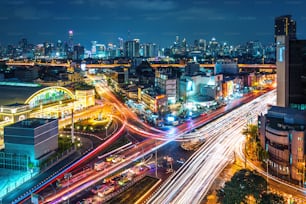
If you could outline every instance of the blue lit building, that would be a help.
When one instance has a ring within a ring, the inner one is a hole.
[[[54,151],[58,148],[58,119],[29,118],[10,125],[4,128],[4,135],[5,153],[22,154],[27,155],[29,160],[34,166],[38,166],[40,162],[44,161]]]

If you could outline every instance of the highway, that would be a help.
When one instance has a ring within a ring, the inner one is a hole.
[[[223,107],[207,115],[200,117],[176,127],[171,128],[166,132],[152,127],[140,121],[136,114],[130,110],[115,97],[111,93],[108,87],[103,82],[96,85],[99,94],[104,96],[103,99],[105,103],[111,103],[115,107],[110,114],[120,120],[130,131],[151,139],[145,141],[147,146],[138,145],[137,149],[134,156],[129,157],[132,153],[126,152],[125,158],[131,158],[120,164],[107,169],[99,173],[96,173],[60,192],[45,199],[45,201],[56,202],[60,202],[87,188],[113,172],[127,165],[137,158],[154,151],[168,142],[174,140],[184,141],[199,136],[207,140],[205,144],[197,153],[193,155],[179,171],[169,180],[163,186],[165,192],[161,191],[158,194],[165,197],[156,198],[153,195],[151,203],[164,203],[159,201],[164,200],[166,204],[170,202],[179,203],[185,203],[186,194],[180,195],[180,191],[188,192],[188,197],[194,197],[195,200],[201,200],[206,193],[214,179],[215,179],[232,158],[234,148],[244,139],[241,135],[241,130],[245,125],[248,117],[256,118],[259,113],[266,109],[266,103],[273,104],[273,97],[269,94],[275,94],[275,90],[250,102],[231,112],[222,117],[218,118],[221,113],[231,111],[229,106]],[[216,120],[206,125],[194,134],[185,135],[185,133],[193,129],[201,126],[209,121],[216,119]],[[253,99],[253,93],[250,98],[246,101],[242,99],[230,105],[240,105]],[[191,188],[191,191],[187,186],[197,186],[198,189]],[[194,191],[199,192],[193,196]],[[140,156],[137,152],[141,151]],[[170,188],[176,187],[175,190]]]
[[[205,126],[199,130],[206,140],[205,144],[191,157],[186,162],[178,171],[170,177],[148,201],[148,203],[155,203],[166,204],[171,203],[180,204],[195,203],[201,203],[207,192],[211,188],[212,183],[233,158],[233,152],[244,139],[244,137],[241,132],[246,125],[247,119],[246,115],[256,118],[259,113],[266,113],[267,109],[267,104],[274,104],[276,100],[276,91],[271,91],[244,105],[230,112]]]
[[[152,144],[147,146],[143,145],[138,145],[137,149],[143,153],[141,154],[148,154],[154,151],[168,142],[174,140],[187,140],[191,139],[188,137],[184,139],[182,136],[187,132],[203,124],[203,123],[213,119],[220,114],[224,112],[228,111],[228,107],[223,107],[212,113],[208,116],[198,118],[189,122],[185,123],[178,127],[173,127],[167,132],[162,131],[158,129],[152,127],[144,123],[138,119],[137,115],[130,110],[113,96],[108,88],[104,84],[100,83],[97,85],[99,94],[104,95],[105,102],[109,103],[113,103],[115,108],[113,111],[113,117],[117,117],[118,120],[122,119],[122,123],[126,125],[130,131],[141,135],[144,137],[151,138],[143,143]],[[111,167],[104,172],[95,174],[73,185],[68,189],[65,189],[61,192],[57,192],[57,195],[52,196],[46,199],[46,201],[59,202],[66,198],[72,197],[75,193],[92,185],[113,172],[114,167]],[[205,126],[208,132],[214,133],[215,137],[217,137],[217,129],[220,132],[224,131],[221,125],[217,121],[218,125],[213,124],[208,124]],[[115,170],[122,168],[130,163],[138,157],[134,158],[131,160],[126,160],[121,165],[116,166]],[[258,114],[253,111],[254,117]],[[245,101],[238,101],[239,104]],[[230,119],[225,120],[229,123]],[[257,98],[252,104],[256,102]],[[126,152],[126,154],[130,154],[131,153]],[[125,154],[126,158],[129,156]],[[238,111],[234,111],[235,114]],[[203,134],[207,136],[209,134]],[[117,110],[118,112],[114,111]]]

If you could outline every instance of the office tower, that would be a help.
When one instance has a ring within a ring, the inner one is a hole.
[[[306,68],[305,70],[306,62],[306,58],[305,54],[306,46],[306,40],[289,39],[289,36],[276,36],[277,49],[276,52],[277,78],[277,104],[278,106],[295,108],[301,110],[306,110]]]
[[[68,35],[69,33],[68,37],[68,46],[71,50],[73,46],[73,31],[71,30],[70,29]]]
[[[83,45],[82,47],[79,43],[77,46],[76,44],[73,48],[73,59],[76,60],[82,60],[84,58],[84,54],[85,50]]]
[[[124,42],[123,38],[119,37],[118,40],[119,45],[119,49],[123,49],[124,43]]]
[[[178,34],[176,37],[175,44],[177,44],[177,46],[180,42],[180,38]]]
[[[291,15],[283,15],[285,16],[280,16],[275,18],[275,37],[281,35],[289,36],[289,39],[296,39],[296,23],[291,17]]]
[[[93,56],[95,56],[97,52],[97,41],[91,41],[92,46],[91,47],[91,52]]]
[[[133,39],[135,40],[127,41],[125,43],[124,52],[126,57],[132,58],[137,57],[141,56],[140,55],[139,52],[140,48],[139,39]]]
[[[205,51],[206,49],[206,40],[202,39],[200,39],[199,42],[198,46],[199,44],[199,50],[201,51]]]
[[[306,104],[306,57],[305,53],[306,49],[306,40],[296,40],[295,23],[290,16],[282,16],[275,19],[276,58],[277,72],[277,106],[273,106],[269,109],[267,114],[259,116],[258,120],[259,136],[261,147],[268,152],[269,158],[267,162],[267,168],[273,170],[271,172],[289,181],[296,180],[304,187],[305,175],[305,168],[306,148],[305,144]]]

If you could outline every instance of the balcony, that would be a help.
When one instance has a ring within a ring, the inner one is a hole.
[[[283,145],[289,145],[289,140],[287,136],[283,136],[275,135],[270,132],[266,131],[266,138],[271,141],[271,142],[276,143]]]
[[[289,164],[289,151],[287,150],[280,150],[270,145],[268,146],[269,158],[269,159],[283,166],[288,166]]]

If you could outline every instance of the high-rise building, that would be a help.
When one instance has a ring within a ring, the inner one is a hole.
[[[301,110],[306,110],[306,68],[305,70],[306,62],[306,58],[305,54],[306,46],[306,40],[289,39],[289,36],[281,35],[283,36],[277,36],[276,40],[277,40],[276,60],[277,70],[277,104],[278,106],[295,108]]]
[[[306,57],[305,53],[306,47],[306,40],[297,40],[295,34],[295,23],[290,16],[282,16],[275,19],[276,49],[277,81],[277,106],[273,106],[269,109],[267,114],[259,116],[258,120],[259,136],[261,147],[268,153],[269,157],[267,161],[267,168],[274,174],[290,181],[294,180],[305,186],[305,168],[306,150],[305,135],[306,131],[305,127],[306,121],[305,115],[306,105]]]
[[[139,52],[140,48],[139,39],[133,39],[135,40],[127,41],[125,43],[124,52],[126,57],[132,58],[137,57],[141,56],[140,55]]]
[[[83,45],[82,47],[79,43],[77,46],[76,44],[73,48],[73,59],[76,60],[82,60],[84,57],[84,52],[85,50]]]
[[[73,48],[73,31],[71,30],[69,30],[68,35],[68,49],[72,50]]]
[[[289,36],[290,39],[296,39],[296,21],[294,21],[291,17],[291,15],[283,15],[285,16],[280,16],[275,18],[275,37],[281,35]]]
[[[91,41],[92,46],[91,47],[91,53],[94,57],[96,55],[97,49],[97,41]]]

